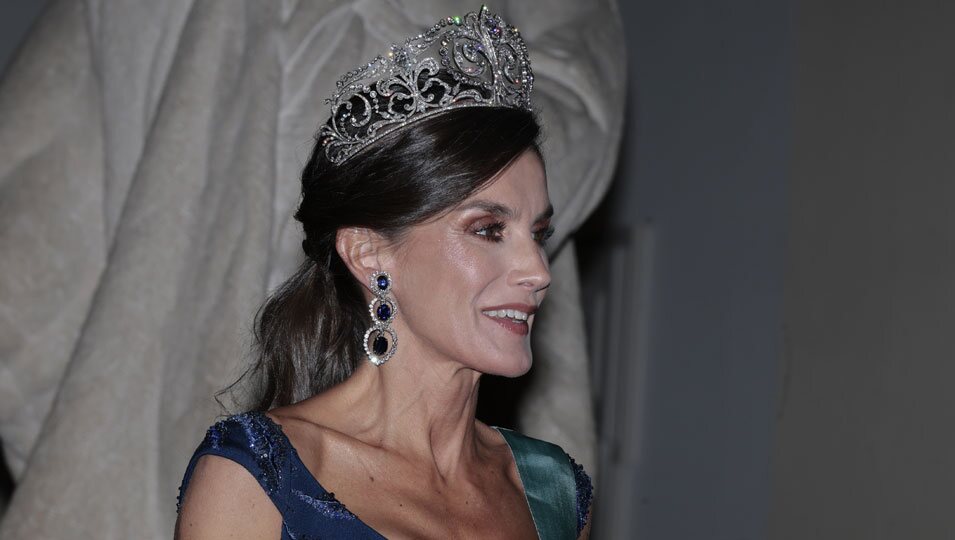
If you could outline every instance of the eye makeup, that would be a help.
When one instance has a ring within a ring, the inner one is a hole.
[[[534,231],[534,237],[538,244],[542,247],[546,245],[548,240],[552,237],[555,231],[554,227],[549,224],[541,229]]]
[[[495,202],[478,200],[466,206],[461,210],[478,209],[487,213],[474,219],[466,228],[470,234],[474,234],[489,242],[498,242],[503,241],[505,232],[507,228],[507,221],[515,218],[514,210]],[[538,215],[534,222],[536,227],[532,230],[532,237],[542,248],[555,231],[550,222],[553,212],[553,207],[549,205],[545,211]]]
[[[503,222],[493,222],[488,224],[482,224],[472,229],[472,232],[487,241],[496,242],[501,242],[504,238],[504,232],[507,225]],[[554,233],[554,226],[547,225],[545,227],[536,229],[532,233],[533,238],[541,247],[545,246],[548,240]]]
[[[505,223],[502,221],[498,221],[487,224],[483,224],[474,230],[474,234],[479,236],[488,241],[499,242],[503,240],[503,234],[506,227]]]

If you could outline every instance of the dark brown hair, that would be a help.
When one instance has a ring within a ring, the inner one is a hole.
[[[532,113],[518,109],[495,107],[471,107],[452,110],[405,126],[379,140],[338,166],[329,161],[318,141],[302,173],[302,200],[294,217],[303,224],[305,235],[303,246],[307,258],[300,268],[270,296],[257,314],[254,332],[255,357],[252,365],[240,380],[251,382],[245,400],[250,409],[265,410],[303,400],[348,378],[363,359],[362,337],[370,319],[360,287],[334,248],[339,228],[355,226],[374,230],[389,238],[396,238],[409,227],[441,215],[481,188],[511,161],[528,149],[539,151],[540,126]]]

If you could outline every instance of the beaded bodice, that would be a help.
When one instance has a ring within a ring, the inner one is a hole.
[[[180,507],[198,458],[204,455],[218,455],[239,463],[254,476],[280,512],[283,519],[282,540],[305,540],[319,538],[365,539],[383,539],[382,535],[363,522],[328,491],[312,476],[279,426],[262,412],[250,412],[232,416],[218,422],[209,429],[204,439],[195,452],[186,470],[180,489],[178,503]],[[587,521],[592,491],[590,478],[581,466],[569,459],[576,483],[577,529],[579,533]]]

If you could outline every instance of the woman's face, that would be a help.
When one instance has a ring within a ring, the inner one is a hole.
[[[551,233],[550,218],[552,213],[543,166],[537,154],[529,149],[516,159],[488,185],[438,220],[413,227],[396,248],[394,267],[391,272],[394,282],[393,291],[399,312],[395,322],[399,337],[398,355],[420,354],[457,362],[483,373],[518,377],[531,367],[530,329],[550,281],[547,258],[543,246]]]

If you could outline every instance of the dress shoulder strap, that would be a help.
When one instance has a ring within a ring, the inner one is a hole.
[[[241,465],[253,475],[276,506],[283,514],[287,505],[290,467],[290,447],[285,437],[271,420],[261,412],[251,412],[231,416],[216,423],[208,429],[205,437],[194,453],[186,470],[179,492],[177,507],[181,507],[182,501],[198,459],[205,455],[215,455],[229,459]]]
[[[543,540],[572,540],[577,538],[578,531],[577,486],[574,468],[568,455],[557,445],[522,435],[514,431],[502,428],[497,428],[509,446],[514,457],[539,538]]]

